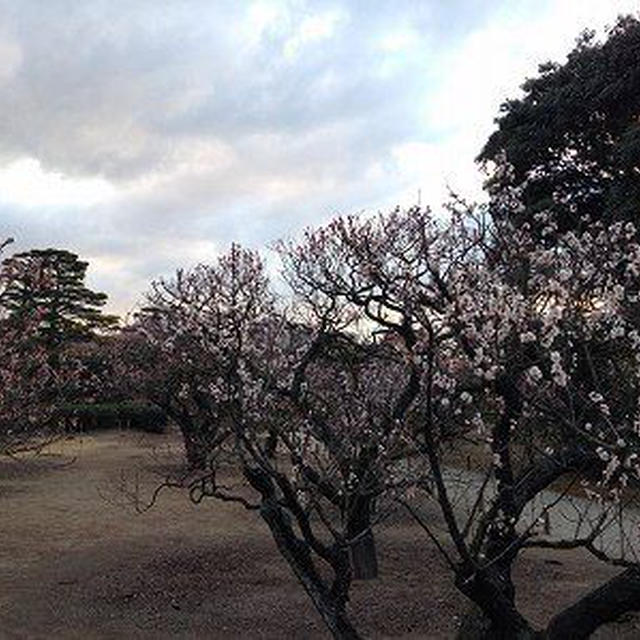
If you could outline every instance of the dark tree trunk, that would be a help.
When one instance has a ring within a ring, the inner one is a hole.
[[[278,437],[278,433],[274,430],[270,430],[266,439],[265,444],[265,455],[270,459],[274,459],[277,451]]]
[[[377,554],[374,536],[370,529],[363,533],[359,539],[351,546],[351,561],[353,572],[353,578],[356,580],[370,580],[378,577],[378,569]]]
[[[354,540],[350,548],[350,552],[354,580],[370,580],[378,577],[378,562],[374,536],[371,527],[373,500],[370,496],[356,496],[352,502],[348,511],[346,532],[348,538]]]
[[[491,629],[491,621],[476,604],[472,604],[462,618],[461,625],[456,636],[456,640],[489,640]]]
[[[345,610],[347,592],[336,592],[328,587],[319,573],[314,563],[309,545],[296,536],[289,516],[278,502],[272,479],[264,472],[258,469],[245,469],[245,476],[253,488],[262,494],[261,515],[269,527],[277,547],[308,594],[335,640],[360,640],[360,636],[349,620]],[[345,554],[344,561],[334,563],[334,570],[343,568],[346,572],[341,581],[349,583],[349,564]]]
[[[188,465],[190,469],[195,470],[205,469],[207,462],[207,449],[196,435],[181,426],[180,428],[182,433],[185,450],[185,454]]]
[[[214,423],[208,418],[196,415],[167,401],[155,402],[179,428],[182,438],[188,467],[192,470],[202,470],[206,469],[211,449],[216,445],[216,436],[220,433],[219,425]]]
[[[513,630],[507,629],[500,629],[496,627],[480,608],[475,605],[464,615],[461,626],[456,636],[456,640],[508,640],[512,638],[515,640],[536,640],[543,637],[537,632],[530,628],[525,628]]]
[[[477,571],[475,573],[463,572],[456,577],[456,586],[477,606],[466,616],[458,636],[459,640],[533,640],[540,637],[515,607],[515,593],[510,573],[510,563],[505,562],[492,565],[486,569]]]
[[[457,585],[463,593],[473,600],[474,606],[465,617],[457,636],[458,640],[586,640],[601,626],[615,621],[625,613],[640,611],[640,565],[629,568],[585,596],[552,618],[546,630],[541,632],[535,631],[517,611],[508,589],[504,591],[505,576],[479,574],[472,580],[463,581],[459,577]]]
[[[545,640],[580,640],[588,638],[601,625],[614,621],[624,613],[640,610],[640,566],[633,566],[591,592],[553,618],[549,624],[544,636]]]
[[[168,415],[172,418],[179,428],[182,436],[185,452],[186,461],[190,470],[202,470],[206,469],[209,458],[211,444],[215,430],[208,424],[200,420],[192,418],[184,413],[173,411],[167,411]]]

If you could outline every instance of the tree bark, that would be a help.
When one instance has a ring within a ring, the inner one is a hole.
[[[614,621],[624,613],[640,610],[640,566],[633,566],[591,592],[575,603],[554,617],[549,624],[543,637],[547,640],[579,640],[587,638],[601,625]]]
[[[326,584],[314,564],[309,545],[295,535],[290,518],[278,501],[272,479],[264,472],[258,469],[245,469],[245,476],[253,488],[257,490],[262,496],[260,513],[270,529],[279,551],[285,559],[311,599],[333,637],[337,640],[360,640],[361,637],[349,620],[345,610],[346,594],[335,594]],[[349,563],[345,562],[347,572],[349,571]]]
[[[470,599],[477,607],[466,616],[458,636],[459,640],[534,640],[540,636],[520,613],[515,606],[513,585],[511,581],[509,566],[494,565],[485,570],[477,571],[470,576],[460,573],[456,579],[456,585],[460,591]]]
[[[456,640],[537,640],[543,637],[539,633],[530,628],[511,630],[497,629],[479,607],[473,605],[468,611],[463,618],[461,626],[456,635]]]
[[[200,438],[189,429],[180,424],[179,426],[182,434],[185,451],[185,456],[190,470],[202,470],[206,468],[207,460],[207,449],[202,442]]]
[[[474,602],[467,611],[462,618],[461,626],[456,635],[456,640],[489,640],[491,628],[491,621]]]
[[[378,577],[378,562],[374,536],[371,527],[372,498],[368,496],[357,496],[350,506],[347,516],[347,537],[354,540],[350,548],[350,553],[354,580],[370,580]]]
[[[509,587],[510,582],[504,571],[493,568],[487,573],[479,572],[471,578],[464,580],[461,573],[456,581],[458,588],[475,604],[465,616],[456,640],[586,640],[602,625],[613,622],[626,613],[640,611],[640,564],[627,569],[591,592],[555,616],[544,631],[535,631],[516,609]]]

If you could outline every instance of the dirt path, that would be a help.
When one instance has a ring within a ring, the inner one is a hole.
[[[277,553],[265,527],[256,517],[233,505],[214,503],[193,504],[179,491],[163,492],[156,507],[140,516],[113,503],[123,497],[116,489],[124,472],[132,482],[135,469],[142,470],[139,480],[148,490],[161,478],[151,473],[177,456],[176,441],[171,437],[115,432],[80,438],[61,444],[64,458],[46,457],[26,467],[0,461],[0,639],[185,639],[218,638],[256,639],[328,638],[307,598]],[[378,540],[381,562],[381,580],[355,585],[352,601],[353,618],[368,638],[451,638],[465,605],[451,583],[440,558],[415,527],[404,525],[379,531]],[[615,571],[592,564],[576,553],[559,558],[537,555],[526,557],[517,570],[524,609],[540,624],[564,601],[568,602],[596,580],[604,579]],[[618,625],[603,638],[640,638],[640,630]],[[77,456],[73,465],[54,469],[52,464]],[[540,584],[551,581],[542,598]]]

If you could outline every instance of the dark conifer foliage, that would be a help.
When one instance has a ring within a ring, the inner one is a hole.
[[[49,345],[57,345],[67,341],[76,341],[86,339],[98,331],[113,327],[117,321],[117,317],[101,313],[107,299],[107,294],[90,290],[85,284],[85,279],[88,263],[79,259],[77,255],[66,250],[47,248],[15,254],[3,261],[1,276],[6,284],[0,302],[10,321],[19,322],[27,318],[37,318],[39,332]]]
[[[564,65],[547,62],[539,67],[539,75],[523,83],[524,97],[504,102],[496,122],[499,127],[490,137],[478,158],[488,171],[487,185],[494,216],[514,216],[513,197],[519,200],[515,223],[534,222],[536,213],[545,210],[553,212],[561,230],[582,227],[585,215],[592,220],[637,220],[640,209],[640,21],[632,16],[620,17],[604,42],[599,42],[592,31],[583,33]]]

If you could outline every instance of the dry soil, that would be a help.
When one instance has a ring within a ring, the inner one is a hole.
[[[138,515],[126,499],[121,486],[136,487],[146,496],[181,455],[176,435],[144,435],[128,432],[111,432],[72,438],[25,465],[0,458],[0,639],[149,639],[317,639],[329,637],[304,593],[277,552],[266,527],[255,514],[235,505],[206,501],[196,506],[179,490],[164,490],[153,509]],[[452,638],[467,604],[453,586],[440,556],[418,528],[407,521],[381,527],[377,534],[381,571],[379,580],[354,585],[351,616],[367,638]],[[563,555],[532,553],[519,562],[516,575],[522,609],[539,626],[563,605],[616,572],[574,551]],[[632,619],[599,632],[598,638],[640,639],[640,623]]]

